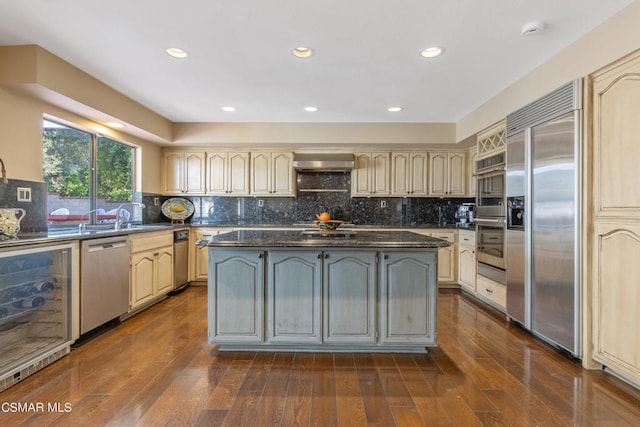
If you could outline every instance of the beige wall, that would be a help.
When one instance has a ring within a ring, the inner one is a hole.
[[[520,80],[495,96],[483,105],[466,116],[457,123],[457,142],[505,118],[506,115],[524,106],[551,91],[574,79],[583,77],[640,48],[640,1],[636,1],[629,6],[574,43],[554,57]],[[509,66],[507,62],[502,66]]]
[[[0,87],[0,126],[3,130],[3,135],[0,141],[0,156],[6,165],[8,178],[42,182],[42,119],[45,114],[90,131],[98,132],[105,136],[110,137],[116,140],[130,143],[141,148],[142,159],[141,163],[142,171],[142,192],[160,193],[160,179],[161,147],[148,141],[110,129],[59,107],[44,102],[28,95],[23,92]]]
[[[455,144],[455,123],[176,123],[174,127],[174,143],[178,145],[209,145],[227,147],[284,147],[303,148],[310,145],[322,148],[338,148],[351,149],[357,147],[385,146],[400,147],[423,146],[429,144]]]

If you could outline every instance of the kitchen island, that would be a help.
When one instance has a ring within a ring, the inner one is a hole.
[[[239,230],[201,240],[197,243],[208,247],[209,255],[208,326],[209,342],[219,344],[219,350],[306,351],[424,352],[426,347],[436,346],[437,250],[451,244],[447,241],[406,231],[338,230],[333,231],[311,230]]]

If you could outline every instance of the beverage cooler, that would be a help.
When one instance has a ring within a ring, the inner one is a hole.
[[[72,319],[73,245],[69,244],[5,251],[0,252],[0,392],[68,353],[72,342]]]

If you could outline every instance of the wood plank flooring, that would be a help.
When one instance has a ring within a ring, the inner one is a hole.
[[[220,352],[206,342],[206,288],[192,286],[181,294],[167,299],[77,347],[69,355],[0,394],[0,404],[18,402],[71,404],[71,412],[20,412],[0,411],[0,426],[55,426],[349,426],[636,426],[640,425],[640,392],[601,371],[585,371],[579,365],[534,339],[496,313],[479,305],[469,297],[454,291],[441,291],[438,302],[439,346],[424,354],[284,353]]]

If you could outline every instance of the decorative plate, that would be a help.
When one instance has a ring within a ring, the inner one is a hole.
[[[172,220],[183,220],[191,216],[194,212],[194,206],[190,200],[184,198],[177,197],[166,200],[162,205],[161,208],[162,213],[168,218]]]

